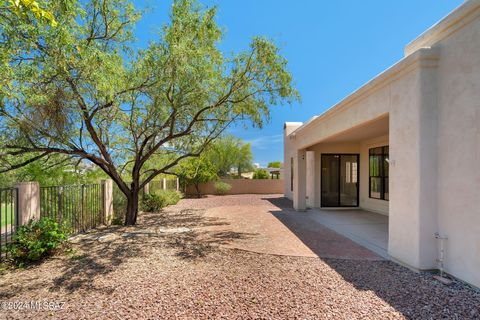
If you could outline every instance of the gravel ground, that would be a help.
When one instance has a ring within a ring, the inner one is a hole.
[[[221,220],[202,215],[205,209],[217,206],[263,203],[262,197],[253,195],[216,197],[183,200],[162,214],[145,214],[137,227],[104,229],[77,238],[73,246],[77,254],[72,257],[62,255],[25,270],[11,272],[0,276],[0,301],[42,301],[64,303],[62,310],[0,310],[0,318],[11,319],[258,319],[406,319],[480,319],[480,294],[467,286],[456,282],[450,286],[444,286],[427,275],[416,274],[389,261],[366,261],[267,255],[223,248],[220,244],[230,243],[238,237],[233,233],[213,233],[202,227],[225,223]]]

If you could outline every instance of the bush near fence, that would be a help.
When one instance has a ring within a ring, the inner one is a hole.
[[[112,211],[111,180],[106,180],[99,184],[59,186],[41,186],[36,182],[20,182],[13,188],[0,189],[0,261],[4,261],[7,257],[6,243],[12,243],[12,239],[21,225],[26,225],[32,220],[37,221],[43,218],[47,218],[67,227],[72,234],[82,232],[110,222]]]
[[[126,211],[127,205],[127,200],[126,196],[122,193],[115,183],[113,186],[113,209],[114,215],[112,223],[115,224],[122,224],[125,218]],[[163,180],[154,180],[148,183],[148,187],[145,189],[151,194],[164,189],[164,184]],[[165,181],[166,190],[177,190],[177,179],[168,178]],[[143,189],[139,197],[139,201],[143,200],[144,195],[144,191]]]
[[[72,234],[83,232],[101,225],[110,224],[112,219],[118,223],[123,221],[127,204],[126,197],[110,179],[98,184],[93,184],[58,186],[39,186],[37,182],[25,182],[19,183],[13,188],[0,188],[0,262],[7,258],[6,244],[12,242],[12,238],[20,224],[26,225],[30,219],[38,220],[45,217],[64,225],[70,230]],[[152,182],[152,190],[178,190],[178,179],[166,179],[164,184],[163,180]],[[142,192],[140,199],[144,196]]]

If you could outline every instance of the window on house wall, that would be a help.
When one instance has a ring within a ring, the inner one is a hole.
[[[293,184],[294,178],[294,159],[295,158],[291,157],[291,165],[290,163],[291,170],[290,170],[291,172],[290,177],[291,187],[291,191],[293,191],[293,186],[294,182]]]
[[[376,199],[389,200],[389,188],[388,190],[389,182],[389,146],[380,147],[369,149],[369,197]]]

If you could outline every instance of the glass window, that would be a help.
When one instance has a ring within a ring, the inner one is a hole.
[[[383,187],[382,182],[382,178],[380,177],[370,177],[370,196],[371,198],[380,199],[382,198],[382,191]]]
[[[388,186],[389,168],[389,146],[380,147],[374,148],[369,149],[369,198],[389,200]]]

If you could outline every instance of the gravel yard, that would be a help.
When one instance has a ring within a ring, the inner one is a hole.
[[[480,319],[480,294],[467,286],[456,282],[450,286],[444,286],[427,275],[416,274],[389,261],[370,259],[346,259],[286,256],[251,252],[232,248],[232,244],[262,235],[243,233],[233,227],[229,232],[230,220],[205,214],[207,209],[216,207],[271,206],[272,210],[288,208],[291,204],[276,195],[240,195],[197,199],[186,199],[162,213],[142,215],[138,227],[118,227],[100,230],[77,237],[72,245],[76,251],[74,256],[59,256],[26,270],[10,272],[0,276],[0,298],[1,302],[32,301],[64,302],[60,310],[0,310],[0,318],[11,319],[203,319],[207,318],[238,319],[262,318],[270,319]]]

